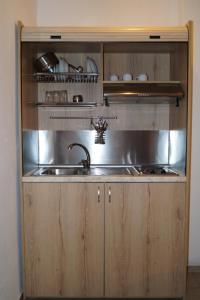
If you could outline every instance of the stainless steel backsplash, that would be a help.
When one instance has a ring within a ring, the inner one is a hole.
[[[181,130],[139,131],[107,131],[105,135],[105,145],[95,144],[95,138],[96,132],[93,130],[67,131],[52,131],[40,130],[38,131],[25,131],[23,137],[23,158],[24,172],[27,172],[37,165],[59,165],[78,164],[81,160],[85,158],[85,153],[78,147],[74,147],[70,152],[67,148],[70,143],[81,143],[87,147],[91,156],[91,164],[137,164],[169,164],[181,171],[185,172],[186,142],[186,136],[185,131]]]
[[[51,131],[41,130],[39,131],[28,131],[24,132],[24,149],[23,153],[24,171],[27,172],[32,167],[38,163],[40,165],[50,165],[55,164],[55,165],[78,164],[81,160],[85,158],[85,154],[81,148],[75,146],[70,152],[67,148],[70,143],[81,143],[87,147],[91,156],[91,163],[94,164],[163,164],[169,164],[184,172],[185,170],[186,142],[186,135],[184,130],[165,130],[155,131],[151,130],[147,131],[107,131],[105,135],[105,145],[95,144],[95,138],[96,132],[93,130],[67,131]]]
[[[38,166],[39,162],[39,131],[35,130],[26,130],[24,131],[23,132],[23,146],[22,150],[23,154],[23,173],[26,173]]]

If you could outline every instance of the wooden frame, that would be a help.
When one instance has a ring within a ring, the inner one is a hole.
[[[185,269],[187,268],[188,258],[189,223],[189,209],[191,169],[191,153],[192,131],[192,74],[193,70],[192,66],[193,60],[193,24],[191,20],[187,25],[187,27],[173,28],[131,28],[98,28],[58,28],[31,28],[25,27],[23,28],[21,23],[19,23],[18,40],[21,38],[21,42],[34,41],[41,41],[56,42],[50,38],[50,35],[57,35],[61,34],[62,41],[75,41],[77,38],[80,41],[93,41],[97,42],[106,41],[126,41],[158,42],[157,38],[150,39],[150,35],[158,35],[162,36],[162,41],[181,41],[188,42],[188,91],[187,114],[187,158],[186,175],[187,179],[186,188],[186,196],[185,217],[186,221],[185,244],[184,255],[185,253]],[[21,106],[20,102],[21,94],[21,85],[19,82],[18,87],[19,120],[21,117]],[[104,69],[103,61],[101,59],[100,70],[103,71]],[[19,126],[19,139],[22,140],[21,135],[21,123]],[[103,54],[103,46],[101,45],[100,53]],[[20,146],[20,162],[22,155],[22,151]],[[30,125],[31,130],[38,127]],[[20,177],[22,177],[22,170],[20,166]],[[20,54],[20,45],[18,45],[18,50]],[[19,34],[22,28],[22,36]],[[18,70],[18,75],[20,75],[20,70]],[[103,77],[101,77],[101,81],[103,82]],[[21,190],[21,183],[20,185],[20,192]]]
[[[189,35],[189,43],[188,48],[189,46],[188,57],[188,105],[187,112],[188,110],[187,117],[187,149],[186,170],[186,175],[187,179],[186,186],[186,218],[187,224],[185,235],[185,268],[187,269],[188,264],[189,244],[189,231],[190,209],[190,197],[191,175],[191,158],[192,136],[192,115],[193,87],[193,22],[189,21],[187,24],[188,31]]]

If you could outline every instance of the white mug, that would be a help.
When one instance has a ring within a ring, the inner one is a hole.
[[[117,74],[111,74],[110,76],[110,80],[113,81],[117,81],[119,78]]]
[[[128,73],[124,73],[126,74],[123,74],[123,80],[126,81],[131,81],[132,79],[132,74]]]
[[[140,75],[136,76],[136,80],[143,81],[144,81],[148,80],[148,76],[145,72],[144,74],[138,74]]]

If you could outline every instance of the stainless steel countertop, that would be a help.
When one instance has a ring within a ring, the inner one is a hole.
[[[115,174],[111,172],[109,175],[98,175],[98,171],[94,176],[92,172],[88,175],[87,174],[81,175],[80,174],[76,175],[40,175],[41,170],[46,168],[43,167],[35,169],[28,173],[22,177],[22,182],[55,182],[59,183],[64,182],[105,182],[158,182],[186,182],[187,180],[186,176],[180,173],[179,175],[173,176],[165,174],[159,175],[140,175],[136,172],[131,174],[127,173],[126,175],[122,173],[123,174]],[[105,168],[124,168],[128,167],[130,168],[134,166],[127,165],[129,166],[124,165],[116,166],[110,166],[99,166]],[[47,166],[49,167],[60,168],[73,167],[77,168],[78,166],[70,165],[72,166],[57,166]],[[93,165],[92,168],[99,167],[98,165]]]

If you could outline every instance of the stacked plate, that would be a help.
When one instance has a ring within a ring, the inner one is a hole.
[[[98,68],[95,61],[91,57],[87,57],[86,60],[86,65],[87,73],[98,73]]]

